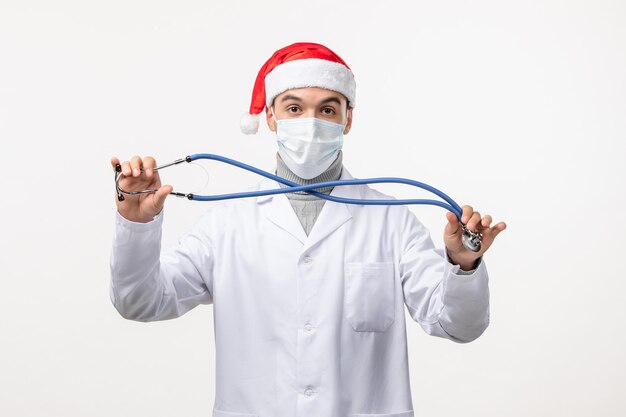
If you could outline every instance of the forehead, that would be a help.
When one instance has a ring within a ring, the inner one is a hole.
[[[312,103],[316,103],[327,100],[331,98],[336,98],[343,104],[347,104],[347,99],[343,94],[327,89],[315,87],[306,87],[302,88],[298,88],[290,89],[276,96],[273,103],[279,103],[283,101],[292,100]]]

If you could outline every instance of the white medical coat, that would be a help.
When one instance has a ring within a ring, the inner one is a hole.
[[[194,227],[174,247],[161,253],[160,243],[163,212],[147,223],[130,222],[117,213],[111,260],[111,301],[124,318],[140,321],[172,320],[200,304],[213,304],[216,353],[216,394],[213,417],[352,417],[357,416],[414,417],[409,379],[404,305],[417,323],[429,334],[467,343],[481,335],[489,323],[489,289],[485,264],[481,261],[473,273],[464,275],[447,260],[443,250],[435,249],[426,229],[406,206],[364,206],[326,202],[308,238],[285,194],[228,201],[211,206]],[[332,195],[354,198],[392,198],[365,185],[334,187]],[[254,189],[279,188],[273,180],[262,180]],[[353,178],[344,167],[341,179]]]

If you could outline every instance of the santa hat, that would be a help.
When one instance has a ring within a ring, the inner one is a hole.
[[[244,114],[241,119],[241,130],[246,134],[253,134],[258,131],[260,116],[266,105],[270,106],[276,96],[289,89],[308,87],[319,87],[339,92],[347,98],[349,107],[353,108],[355,104],[355,91],[356,87],[353,73],[345,62],[336,54],[325,46],[314,43],[295,43],[276,51],[260,70],[255,81],[249,113]]]

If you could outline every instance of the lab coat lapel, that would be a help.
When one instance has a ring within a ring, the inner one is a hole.
[[[308,249],[322,241],[341,226],[352,218],[353,205],[331,201],[326,201],[306,241],[304,250]],[[345,198],[361,198],[359,191],[359,186],[348,185],[350,186],[338,186],[334,187],[330,195]],[[340,179],[345,180],[354,179],[344,166]]]
[[[288,199],[285,194],[277,194],[275,195],[263,196],[257,198],[257,203],[261,204],[265,203],[268,204],[267,215],[268,220],[294,237],[303,245],[308,238]],[[267,179],[262,182],[261,187],[262,190],[269,189],[275,189],[279,188],[279,184],[273,180]]]
[[[351,205],[330,201],[326,201],[308,237],[306,234],[285,193],[267,196],[257,197],[257,204],[268,204],[267,215],[268,220],[294,237],[308,249],[321,241],[347,221],[352,218]],[[333,188],[331,196],[350,198],[361,198],[358,186],[338,186]],[[267,178],[261,183],[260,190],[279,188],[278,183]],[[340,179],[352,179],[351,174],[343,167]]]

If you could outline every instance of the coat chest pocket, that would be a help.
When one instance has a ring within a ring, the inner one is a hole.
[[[345,264],[345,301],[344,305],[346,318],[355,331],[372,332],[384,332],[394,322],[395,302],[395,291],[394,262],[350,262]]]

